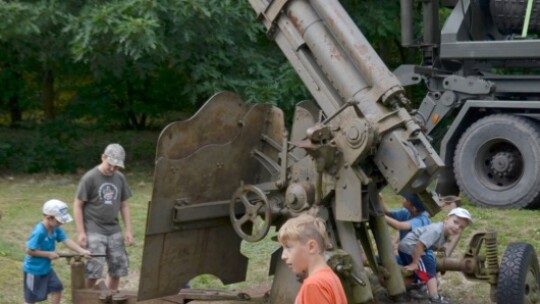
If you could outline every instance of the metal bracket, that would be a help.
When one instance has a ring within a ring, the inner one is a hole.
[[[443,85],[444,89],[453,91],[463,93],[474,95],[486,95],[494,90],[494,85],[492,82],[484,80],[480,78],[474,77],[464,77],[454,75],[447,77],[443,80]]]
[[[277,25],[277,21],[276,18],[283,10],[287,3],[288,4],[289,0],[272,0],[266,8],[263,14],[264,14],[265,18],[269,21],[271,25],[268,29],[267,33],[268,37],[273,37],[274,33],[275,33]]]

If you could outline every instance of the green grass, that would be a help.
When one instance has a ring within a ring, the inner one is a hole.
[[[41,208],[44,202],[53,197],[67,202],[71,207],[79,176],[73,175],[24,175],[22,176],[5,176],[0,179],[0,208],[3,212],[3,217],[0,223],[0,303],[22,303],[22,272],[21,268],[24,257],[25,244],[28,236],[34,227],[42,218]],[[136,289],[138,285],[139,269],[140,269],[146,219],[146,207],[151,195],[151,174],[134,173],[128,173],[127,177],[134,195],[130,201],[133,227],[135,238],[135,244],[128,248],[131,266],[129,276],[122,283],[124,288]],[[64,284],[65,289],[63,303],[71,303],[69,268],[65,260],[61,259],[53,262],[53,267]],[[73,222],[63,226],[69,238],[76,240],[76,230]],[[56,251],[69,252],[63,245],[58,245]]]
[[[79,176],[75,175],[31,175],[11,176],[0,175],[0,208],[3,212],[3,217],[0,221],[0,303],[22,303],[22,272],[21,268],[24,252],[26,239],[36,223],[41,220],[41,206],[47,200],[53,198],[64,200],[71,206]],[[498,230],[498,241],[499,257],[501,257],[507,244],[511,242],[530,242],[540,255],[540,210],[497,210],[476,208],[465,200],[464,205],[471,213],[475,222],[474,227],[467,229],[453,256],[462,255],[468,243],[468,239],[473,231],[491,229]],[[134,246],[128,248],[131,264],[129,276],[120,282],[123,289],[137,290],[141,263],[147,210],[147,205],[150,200],[152,188],[152,172],[136,173],[128,172],[127,177],[134,194],[130,201],[135,241]],[[246,289],[269,284],[272,279],[267,276],[270,253],[279,246],[270,240],[276,231],[271,231],[264,241],[252,244],[243,242],[241,252],[250,258],[246,282],[225,286],[216,278],[210,275],[201,275],[191,282],[193,287],[208,288]],[[470,282],[459,273],[448,273],[442,277],[440,289],[442,293],[451,297],[455,303],[489,303],[489,285],[481,282]],[[69,267],[64,260],[54,261],[54,267],[66,287],[63,303],[70,303]],[[402,199],[385,189],[382,196],[391,208],[399,207]],[[70,223],[64,227],[70,238],[76,238],[74,223]],[[445,215],[441,212],[432,220],[441,221]],[[59,251],[68,251],[60,244]]]

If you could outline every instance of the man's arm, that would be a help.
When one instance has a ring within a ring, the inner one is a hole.
[[[413,258],[412,262],[408,265],[404,267],[405,270],[410,271],[414,271],[419,268],[418,267],[418,263],[426,248],[424,244],[420,241],[418,241],[415,246],[414,252],[412,258]]]
[[[410,230],[411,228],[411,224],[407,221],[399,221],[387,215],[385,215],[385,219],[388,225],[389,225],[395,229],[400,230]]]
[[[87,239],[84,226],[83,215],[83,208],[84,202],[78,198],[75,198],[74,203],[74,219],[77,231],[78,231],[78,242],[81,247],[86,247],[87,245]]]
[[[125,240],[128,246],[130,246],[133,242],[134,238],[132,233],[131,222],[129,205],[127,200],[121,202],[121,214],[124,222],[125,232]]]

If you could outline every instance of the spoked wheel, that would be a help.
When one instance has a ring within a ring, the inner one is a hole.
[[[537,256],[533,247],[527,243],[511,243],[507,248],[501,262],[497,287],[497,303],[514,304],[536,304],[540,303],[540,270]]]
[[[256,187],[251,185],[244,185],[237,190],[233,196],[230,203],[230,217],[232,225],[238,235],[248,242],[257,242],[265,237],[269,230],[271,222],[271,208],[266,195],[263,191]]]

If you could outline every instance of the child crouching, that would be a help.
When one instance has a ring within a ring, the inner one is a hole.
[[[404,265],[404,269],[410,271],[414,271],[420,280],[428,284],[427,285],[431,303],[451,303],[447,300],[442,298],[438,293],[436,277],[436,264],[433,255],[427,254],[428,250],[441,247],[445,244],[447,237],[458,235],[473,222],[470,214],[466,209],[458,207],[451,210],[443,222],[439,222],[418,228],[407,234],[403,240],[401,240],[398,249],[398,253]]]

